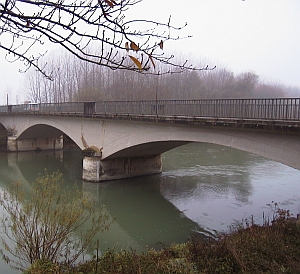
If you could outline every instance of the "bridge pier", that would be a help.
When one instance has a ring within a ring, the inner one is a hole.
[[[155,156],[139,157],[129,157],[123,158],[107,159],[101,160],[101,156],[85,156],[83,160],[83,173],[82,178],[86,181],[97,182],[109,180],[121,179],[140,176],[144,175],[157,174],[162,172],[162,159],[160,154]]]
[[[7,140],[7,151],[14,152],[24,151],[45,150],[54,150],[63,149],[63,136],[62,136],[58,138],[35,138],[19,139],[15,136],[9,136]]]

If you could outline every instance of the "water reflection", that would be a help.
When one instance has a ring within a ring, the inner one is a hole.
[[[81,181],[82,169],[82,158],[80,150],[69,150],[57,152],[46,152],[0,153],[0,186],[5,189],[12,181],[21,180],[29,190],[37,175],[47,169],[49,173],[58,170],[63,173],[66,187],[71,187],[74,183],[94,201],[99,209],[104,203],[107,211],[115,220],[109,231],[99,235],[102,251],[113,247],[117,250],[123,248],[132,247],[139,251],[145,250],[146,246],[157,247],[158,241],[166,244],[185,241],[193,231],[206,235],[215,233],[222,230],[226,230],[233,221],[247,218],[253,214],[259,220],[263,212],[267,215],[270,210],[266,205],[272,201],[280,202],[283,207],[290,209],[295,214],[300,212],[300,172],[296,170],[258,156],[233,149],[209,144],[189,144],[163,154],[163,174],[101,183],[89,183]]]
[[[202,233],[206,233],[199,225],[188,218],[170,202],[164,198],[160,191],[161,177],[158,175],[143,177],[127,180],[120,180],[113,182],[109,182],[98,184],[84,183],[84,190],[87,190],[90,195],[97,199],[97,203],[105,205],[110,215],[115,217],[114,234],[118,226],[118,232],[113,236],[118,238],[118,247],[125,247],[133,243],[143,250],[146,246],[151,247],[157,247],[157,243],[169,244],[175,241],[181,242],[186,241],[192,231],[197,231]],[[126,239],[130,239],[129,244],[123,241],[124,234]],[[113,240],[111,244],[115,244]]]
[[[167,244],[177,241],[181,242],[186,241],[192,231],[204,232],[198,224],[190,220],[171,203],[163,197],[160,191],[161,175],[143,177],[127,180],[112,181],[99,184],[83,182],[80,178],[81,176],[81,151],[71,150],[57,153],[49,152],[44,152],[36,153],[30,152],[15,154],[6,154],[6,158],[2,155],[2,161],[6,162],[0,170],[0,176],[3,188],[7,183],[18,179],[22,181],[28,190],[34,181],[37,175],[43,173],[46,168],[49,173],[58,170],[63,173],[66,186],[70,186],[75,183],[96,202],[96,206],[100,208],[104,204],[108,212],[115,220],[110,230],[102,235],[99,235],[102,244],[101,249],[103,251],[114,246],[117,250],[131,246],[142,252],[147,247],[155,247],[159,242]]]
[[[178,150],[176,154],[180,157],[180,160],[183,165],[179,166],[172,159],[172,155],[166,154],[164,160],[167,171],[161,175],[166,178],[165,182],[169,182],[170,178],[174,178],[173,183],[165,183],[175,189],[172,190],[163,188],[166,196],[178,195],[182,198],[188,198],[197,195],[199,199],[205,199],[207,192],[213,191],[221,196],[225,195],[231,192],[237,200],[246,203],[253,190],[250,178],[249,167],[257,163],[250,154],[240,151],[217,146],[212,147],[206,144],[197,145],[191,146]],[[258,161],[262,159],[257,158]]]
[[[288,167],[262,157],[234,149],[210,144],[191,144],[176,150],[176,159],[172,157],[174,152],[165,153],[163,162],[166,169],[161,176],[165,179],[161,187],[162,194],[189,218],[201,225],[204,229],[214,233],[218,231],[226,231],[233,222],[254,216],[256,222],[261,222],[262,215],[272,216],[273,212],[266,204],[272,201],[279,202],[282,207],[290,209],[295,214],[300,212],[300,197],[299,193],[300,181],[300,171]]]

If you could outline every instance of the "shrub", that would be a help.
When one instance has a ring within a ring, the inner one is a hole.
[[[70,266],[86,252],[93,239],[97,233],[108,229],[111,220],[103,208],[96,212],[93,203],[77,189],[63,189],[63,184],[62,175],[58,172],[48,175],[45,171],[45,175],[38,177],[29,192],[25,193],[24,187],[19,183],[14,183],[8,190],[3,192],[0,198],[0,203],[5,211],[1,221],[4,230],[4,234],[1,238],[4,249],[0,250],[3,257],[12,267],[23,271],[36,262],[45,262],[54,264],[59,263]],[[88,222],[89,223],[81,233],[80,228]]]

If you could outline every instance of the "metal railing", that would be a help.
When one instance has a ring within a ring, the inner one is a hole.
[[[222,99],[200,100],[158,100],[136,101],[111,101],[89,102],[74,102],[54,104],[49,103],[0,106],[0,114],[8,113],[55,114],[93,115],[97,114],[102,115],[112,115],[165,116],[207,117],[220,118],[258,119],[263,120],[300,120],[300,98],[273,98],[271,99]]]

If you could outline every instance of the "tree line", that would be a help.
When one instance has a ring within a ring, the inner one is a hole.
[[[26,78],[27,84],[27,97],[29,101],[40,103],[51,103],[85,101],[118,100],[126,100],[185,99],[239,98],[259,98],[282,97],[288,96],[289,88],[283,85],[266,83],[261,80],[258,75],[253,72],[244,72],[236,75],[231,71],[225,68],[216,68],[212,70],[208,70],[198,71],[188,70],[178,73],[159,75],[140,73],[127,70],[112,70],[109,68],[81,61],[70,54],[58,53],[52,53],[45,58],[39,60],[44,67],[45,63],[53,76],[53,80],[50,81],[37,71],[33,69],[27,72]]]

